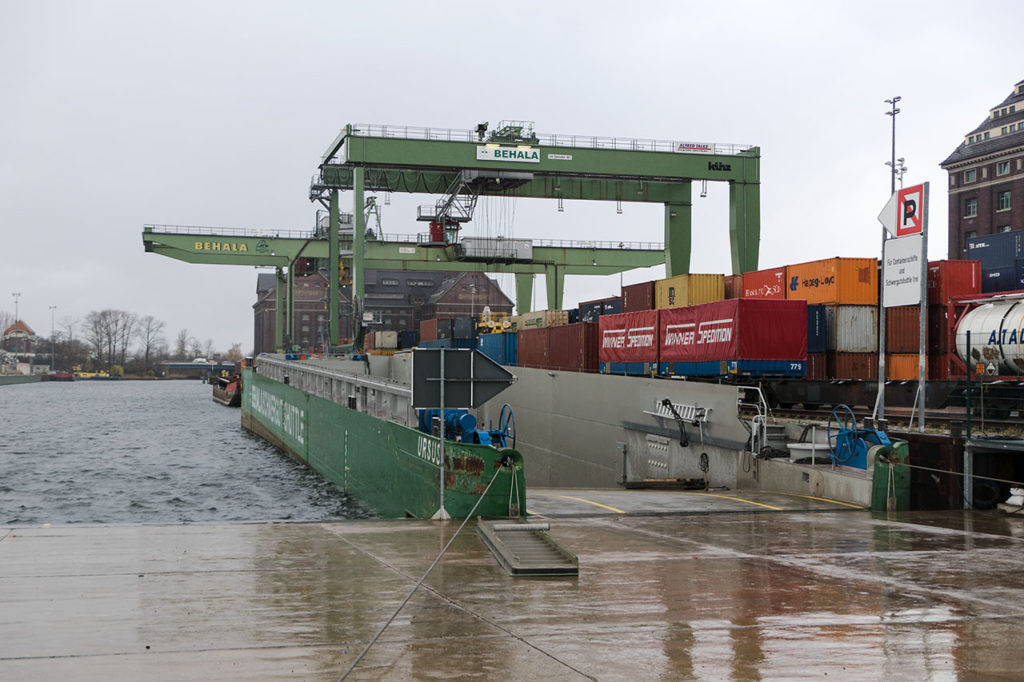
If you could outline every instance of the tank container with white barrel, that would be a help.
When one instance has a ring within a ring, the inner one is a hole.
[[[997,375],[1024,375],[1024,299],[997,301],[981,304],[967,313],[956,328],[956,347],[958,356],[967,364],[984,363],[987,369],[992,364]],[[967,357],[967,335],[970,331],[970,358]]]

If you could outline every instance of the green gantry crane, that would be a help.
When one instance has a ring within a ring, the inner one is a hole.
[[[365,269],[509,272],[516,275],[517,310],[531,311],[532,280],[535,274],[545,274],[549,308],[561,308],[565,274],[605,275],[665,263],[668,276],[689,272],[692,181],[724,181],[730,184],[730,235],[733,273],[757,270],[759,235],[759,151],[758,147],[579,136],[538,136],[529,122],[504,122],[491,134],[483,123],[475,131],[348,124],[328,148],[310,187],[310,198],[323,204],[329,213],[326,224],[311,232],[242,230],[147,225],[142,232],[145,250],[189,262],[275,267],[277,271],[277,343],[279,347],[292,301],[292,272],[297,258],[325,258],[332,264],[351,263],[353,311],[361,316]],[[471,218],[478,196],[540,197],[558,199],[657,202],[665,204],[665,243],[540,241],[458,238],[460,225]],[[339,207],[339,192],[353,190],[353,206],[366,207],[365,191],[440,194],[434,206],[420,207],[416,219],[430,223],[429,233],[383,237],[367,230],[367,213],[342,214]],[[330,295],[330,339],[337,344],[339,328],[339,296]],[[328,267],[330,292],[339,292],[339,267]]]

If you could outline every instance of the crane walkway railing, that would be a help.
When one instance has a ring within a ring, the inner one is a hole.
[[[678,152],[726,155],[736,155],[750,150],[755,145],[730,143],[705,143],[679,140],[673,141],[649,139],[559,134],[535,134],[538,146],[583,148],[674,153]],[[477,132],[473,130],[359,123],[353,125],[353,136],[444,141],[476,142],[483,144],[490,142],[487,138],[481,140]]]

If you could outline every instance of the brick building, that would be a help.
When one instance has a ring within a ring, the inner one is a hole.
[[[512,303],[495,282],[482,273],[467,273],[390,270],[367,270],[365,280],[365,311],[373,314],[373,329],[401,331],[418,330],[420,321],[438,316],[445,318],[478,316],[486,305],[493,311],[511,313]],[[320,273],[295,277],[293,293],[294,297],[293,339],[284,343],[310,349],[322,346],[328,336],[327,281]],[[259,273],[257,280],[257,301],[254,305],[254,353],[273,352],[276,320],[276,275]],[[339,335],[342,339],[352,339],[351,285],[342,283]]]
[[[1024,81],[1020,81],[1003,101],[991,108],[987,116],[977,127],[966,134],[962,142],[940,165],[949,175],[949,210],[948,255],[950,259],[966,258],[967,240],[972,237],[1024,229]]]

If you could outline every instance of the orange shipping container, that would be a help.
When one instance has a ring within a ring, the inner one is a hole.
[[[721,274],[686,274],[655,281],[655,303],[657,309],[688,306],[720,301],[725,299],[724,282],[725,276]]]
[[[743,273],[742,298],[786,299],[786,267],[781,267],[770,269]]]
[[[886,354],[886,376],[887,380],[901,381],[917,381],[919,377],[919,354]],[[928,378],[927,363],[926,364],[926,379]]]
[[[837,257],[795,265],[786,266],[786,299],[805,299],[810,304],[869,305],[878,305],[878,261],[873,258],[841,258]]]

